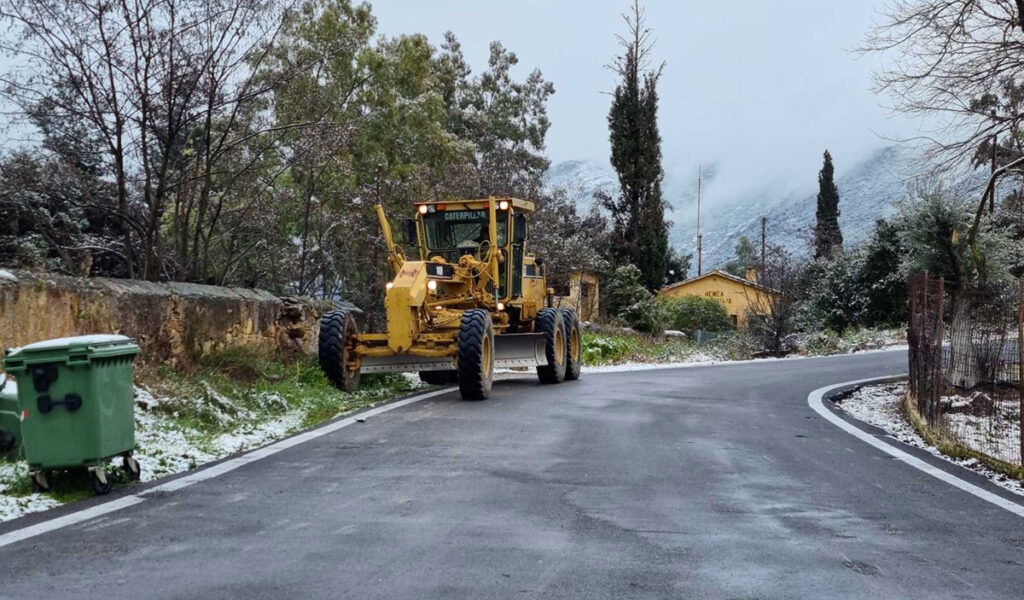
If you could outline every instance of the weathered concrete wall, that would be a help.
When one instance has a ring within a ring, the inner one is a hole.
[[[260,290],[181,283],[165,283],[99,278],[79,278],[21,271],[0,271],[0,347],[14,347],[49,338],[96,333],[119,333],[135,339],[143,349],[139,361],[152,364],[166,362],[177,367],[185,366],[208,352],[239,346],[256,349],[307,352],[315,352],[318,318],[337,304],[303,298],[281,298]]]

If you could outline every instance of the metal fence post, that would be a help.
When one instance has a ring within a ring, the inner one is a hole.
[[[1020,452],[1019,463],[1024,467],[1024,372],[1024,329],[1024,278],[1020,278],[1018,288],[1018,313],[1017,317],[1018,333],[1018,355],[1017,380],[1019,407],[1018,421],[1020,426],[1019,447]]]
[[[934,425],[938,419],[940,408],[943,383],[943,373],[942,364],[944,325],[943,315],[945,294],[944,287],[944,278],[940,277],[937,283],[937,294],[935,318],[935,338],[933,342],[933,357],[932,361],[934,374],[934,380],[932,386],[932,403],[929,418],[930,424]]]

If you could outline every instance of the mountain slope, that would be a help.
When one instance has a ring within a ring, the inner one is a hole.
[[[739,237],[746,234],[756,245],[760,241],[761,217],[767,217],[767,237],[769,243],[781,246],[798,254],[806,254],[816,206],[816,166],[810,168],[806,183],[787,189],[785,182],[759,184],[724,198],[715,192],[717,182],[705,180],[707,192],[702,208],[702,225],[704,245],[704,269],[709,270],[733,258],[733,249]],[[840,169],[837,184],[840,194],[840,224],[846,244],[854,244],[866,239],[877,219],[891,216],[895,210],[894,202],[905,195],[907,165],[916,155],[910,150],[897,145],[878,150],[849,169]],[[595,191],[617,192],[617,181],[611,168],[595,161],[574,160],[555,164],[546,176],[549,187],[564,187],[579,197],[579,209],[588,210]],[[681,178],[667,172],[664,188],[666,198],[676,209],[666,217],[675,222],[669,236],[672,245],[684,253],[696,253],[696,211],[695,182],[683,182]]]

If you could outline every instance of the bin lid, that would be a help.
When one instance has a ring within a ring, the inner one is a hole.
[[[58,338],[36,342],[11,351],[11,355],[18,352],[29,352],[60,349],[85,346],[89,347],[93,347],[127,343],[131,343],[131,339],[123,335],[107,334],[96,334],[80,336]]]
[[[139,348],[131,339],[123,335],[105,334],[90,335],[60,338],[45,340],[9,350],[6,354],[4,364],[10,370],[27,360],[34,364],[40,362],[48,362],[54,360],[62,360],[72,355],[96,358],[138,354]]]

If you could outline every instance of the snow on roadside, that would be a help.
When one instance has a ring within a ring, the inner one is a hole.
[[[300,429],[305,415],[300,411],[292,411],[270,421],[240,428],[240,430],[218,436],[209,445],[218,458],[264,445],[269,442],[280,439]]]
[[[11,484],[19,479],[24,479],[28,477],[28,468],[26,463],[22,462],[12,463],[3,461],[0,465],[0,522],[10,520],[27,514],[44,511],[59,506],[60,502],[48,496],[36,493],[20,496],[13,496],[6,493]]]
[[[135,410],[135,431],[136,449],[134,455],[142,469],[142,481],[148,481],[194,469],[206,463],[240,452],[262,446],[301,429],[304,416],[302,411],[292,410],[263,421],[254,420],[224,396],[218,396],[218,417],[235,419],[241,414],[248,418],[233,421],[236,426],[229,432],[210,437],[184,426],[175,419],[176,414],[166,409],[181,400],[173,400],[155,395],[145,388],[136,387]],[[7,495],[6,490],[18,480],[27,480],[28,468],[25,462],[0,462],[0,522],[10,520],[30,513],[44,511],[60,505],[59,501],[45,494],[34,493],[18,496]],[[263,406],[275,407],[284,403],[284,399],[274,394],[266,394],[256,398]],[[121,465],[118,459],[110,462],[115,467]]]
[[[885,430],[893,437],[902,442],[925,450],[933,455],[976,472],[988,478],[998,485],[1017,494],[1024,495],[1024,486],[1021,481],[1013,479],[995,471],[976,459],[972,458],[963,459],[950,457],[940,452],[938,448],[927,443],[907,420],[902,412],[902,403],[906,390],[906,383],[894,383],[868,386],[860,388],[847,397],[842,399],[838,404],[846,413],[857,419]]]
[[[175,414],[156,409],[173,401],[155,395],[145,388],[136,387],[135,415],[136,425],[136,447],[135,456],[142,468],[142,480],[147,481],[193,469],[203,464],[280,439],[300,429],[305,415],[299,410],[288,411],[267,420],[255,420],[249,412],[236,406],[231,400],[208,388],[206,392],[207,407],[213,406],[217,412],[213,415],[218,423],[236,425],[231,431],[210,437],[182,426],[175,420]],[[261,394],[255,398],[264,406],[281,408],[287,404],[278,394]]]
[[[973,449],[1008,463],[1017,464],[1021,460],[1019,400],[1015,389],[1011,399],[996,393],[991,395],[977,391],[966,397],[957,395],[941,397],[944,407],[943,420],[944,426],[953,437]]]

